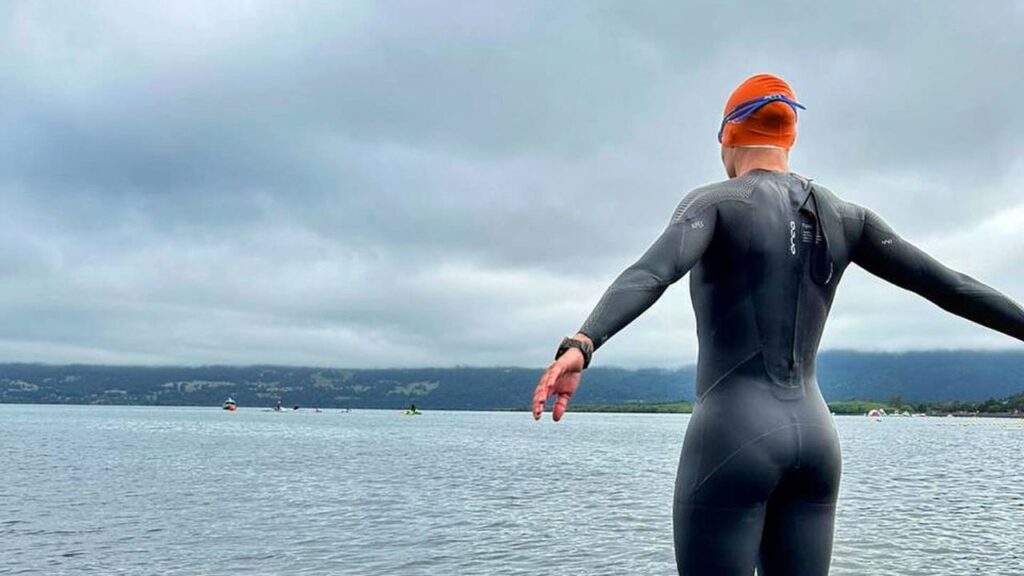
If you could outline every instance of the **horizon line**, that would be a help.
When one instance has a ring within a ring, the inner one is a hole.
[[[376,370],[442,370],[465,369],[526,370],[543,369],[543,366],[505,365],[500,364],[488,365],[459,364],[439,365],[357,367],[329,366],[309,364],[265,363],[240,364],[218,363],[188,364],[141,364],[135,363],[111,364],[80,362],[57,363],[38,361],[0,361],[0,366],[28,366],[54,368],[89,367],[104,368],[179,369],[228,368],[235,369],[256,368],[333,370],[371,371]],[[981,348],[942,348],[896,351],[863,350],[843,348],[821,350],[818,355],[846,354],[870,356],[902,356],[948,354],[1007,355],[1024,355],[1024,350]],[[669,372],[696,368],[697,364],[694,362],[674,367],[641,366],[629,367],[618,365],[597,365],[590,368],[609,369],[629,371],[658,371]]]

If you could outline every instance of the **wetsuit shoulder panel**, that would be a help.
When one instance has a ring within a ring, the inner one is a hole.
[[[749,203],[757,180],[756,174],[748,176],[717,182],[696,188],[686,195],[677,208],[673,215],[672,221],[693,217],[707,207],[719,204],[724,201],[736,201]]]
[[[852,260],[870,273],[907,290],[915,292],[947,311],[982,325],[1024,341],[1024,308],[1004,294],[968,275],[949,268],[899,235],[884,219],[868,208],[854,205],[854,209],[860,211],[862,224],[860,234],[853,249]]]

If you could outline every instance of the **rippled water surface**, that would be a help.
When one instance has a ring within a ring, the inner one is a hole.
[[[428,412],[415,418],[388,411],[274,413],[244,408],[235,413],[198,408],[32,406],[0,405],[0,573],[5,574],[615,574],[675,574],[671,534],[671,502],[676,463],[688,416],[678,415],[569,414],[562,423],[535,422],[525,413]],[[877,423],[865,417],[837,417],[844,463],[832,574],[911,575],[1024,574],[1024,422],[1010,419],[891,418]]]

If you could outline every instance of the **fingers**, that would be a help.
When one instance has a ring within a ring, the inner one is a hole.
[[[539,420],[543,412],[544,405],[546,401],[546,389],[542,380],[538,385],[533,396],[532,407],[533,416],[535,420]]]
[[[550,366],[541,377],[535,390],[532,401],[532,406],[533,416],[535,420],[539,420],[543,412],[544,406],[548,396],[548,377],[551,371]]]
[[[560,421],[566,410],[568,402],[570,398],[570,394],[566,393],[560,393],[552,410],[552,416],[554,421],[556,422]]]
[[[535,390],[533,398],[533,415],[535,420],[539,420],[543,412],[544,406],[548,398],[553,392],[554,385],[563,370],[562,366],[556,362],[549,366],[549,367],[542,376]]]
[[[543,377],[542,380],[537,386],[533,395],[532,402],[532,411],[534,419],[538,420],[542,413],[545,400],[545,396],[543,394]]]

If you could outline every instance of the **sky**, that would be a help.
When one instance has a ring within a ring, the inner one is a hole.
[[[1019,302],[1024,300],[1024,73],[1024,2],[646,2],[640,1],[348,2],[2,2],[0,21],[0,362],[139,364],[278,364],[346,367],[545,366],[562,336],[574,333],[610,282],[648,248],[688,190],[724,178],[716,136],[725,100],[739,81],[758,72],[773,72],[787,79],[804,105],[790,166],[849,201],[868,206],[910,241],[948,265],[993,286]],[[956,317],[851,265],[842,280],[821,344],[822,350],[1020,349],[1020,342]],[[670,368],[694,363],[698,346],[686,278],[595,354],[595,365]]]

